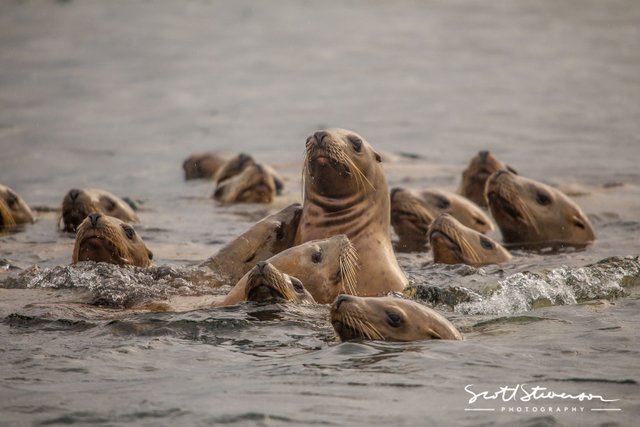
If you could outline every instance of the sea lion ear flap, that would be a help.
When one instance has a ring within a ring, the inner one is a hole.
[[[374,155],[375,158],[378,163],[381,163],[382,162],[382,158],[380,154],[375,151],[373,151]]]
[[[506,169],[510,172],[516,175],[518,175],[518,173],[515,169],[508,165],[506,165]]]

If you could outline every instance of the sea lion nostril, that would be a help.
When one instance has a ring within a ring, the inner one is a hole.
[[[264,261],[261,261],[256,264],[257,271],[263,273],[268,263]]]
[[[391,199],[393,199],[395,194],[399,192],[402,189],[398,187],[396,187],[391,190],[390,195]]]
[[[339,310],[340,306],[345,302],[350,300],[351,298],[350,296],[346,295],[342,294],[344,295],[339,295],[336,299],[334,304],[336,310]]]
[[[102,214],[95,212],[88,215],[88,218],[90,222],[92,227],[96,227],[97,225],[98,220],[102,217]]]
[[[323,140],[326,135],[327,137],[327,132],[325,131],[319,131],[314,133],[314,136],[319,146],[324,145],[324,144]]]
[[[70,190],[69,190],[68,194],[71,200],[74,201],[76,200],[80,193],[80,190],[76,189],[72,189]]]

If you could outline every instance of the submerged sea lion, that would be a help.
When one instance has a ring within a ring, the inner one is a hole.
[[[576,203],[561,192],[537,181],[516,175],[506,170],[499,170],[487,180],[486,194],[491,212],[501,231],[504,242],[518,247],[541,248],[550,247],[557,248],[565,246],[582,247],[595,241],[595,233],[589,220]]]
[[[34,222],[34,215],[29,207],[20,196],[11,189],[3,185],[0,185],[0,230],[12,229],[18,225]]]
[[[75,232],[78,227],[89,214],[95,212],[114,217],[126,222],[138,222],[138,217],[130,205],[120,198],[106,191],[99,189],[71,189],[65,196],[62,203],[62,219],[64,223],[64,231]]]
[[[245,290],[245,299],[249,301],[260,302],[276,302],[285,301],[297,303],[316,303],[311,294],[307,291],[301,281],[296,278],[281,272],[269,262],[260,261],[249,273]]]
[[[214,255],[201,264],[209,268],[218,274],[226,283],[235,283],[243,277],[258,262],[263,261],[293,246],[297,227],[300,219],[302,208],[300,204],[295,203],[272,215],[266,217],[258,222],[247,231],[223,247]]]
[[[433,221],[429,231],[429,237],[434,257],[434,262],[446,264],[466,264],[478,267],[491,264],[497,264],[509,261],[512,257],[507,250],[492,239],[462,224],[449,214],[443,214]]]
[[[240,153],[226,161],[215,176],[215,181],[219,187],[224,182],[242,173],[247,167],[258,165],[261,167],[265,174],[271,175],[274,181],[275,185],[276,194],[281,194],[284,187],[283,181],[274,169],[267,165],[255,161],[252,156],[244,153]]]
[[[124,222],[117,218],[104,215],[96,212],[89,214],[79,226],[77,232],[72,260],[74,264],[81,261],[90,261],[103,262],[121,265],[129,265],[141,267],[149,267],[152,263],[153,255],[131,225]]]
[[[419,192],[420,197],[425,201],[425,206],[433,212],[435,217],[443,213],[449,213],[464,225],[482,233],[488,232],[494,229],[491,219],[484,213],[482,209],[466,198],[452,192],[434,189]]]
[[[371,297],[365,298],[347,295],[339,295],[331,307],[331,319],[333,327],[342,341],[357,339],[398,341],[410,341],[434,339],[463,340],[462,335],[446,318],[435,311],[423,305],[413,301],[394,297]]]
[[[501,169],[506,169],[516,174],[518,173],[512,168],[496,158],[493,154],[488,151],[480,151],[477,155],[472,158],[467,168],[463,171],[461,184],[459,193],[473,202],[482,207],[487,207],[488,204],[485,198],[485,190],[486,182],[490,175]]]
[[[185,180],[202,179],[213,179],[216,175],[218,171],[226,162],[225,158],[215,153],[200,153],[198,154],[194,154],[184,160],[183,165],[185,176]]]
[[[219,181],[213,196],[217,201],[224,203],[270,203],[276,195],[276,185],[273,175],[266,170],[266,168],[259,164],[252,164],[247,166],[238,174],[230,178],[223,181]]]
[[[399,238],[396,248],[402,252],[416,252],[428,250],[428,230],[435,216],[433,212],[427,208],[421,198],[409,190],[398,188],[393,188],[390,193],[391,203],[391,224]]]
[[[340,293],[353,293],[357,282],[358,270],[358,256],[355,248],[345,235],[338,235],[330,238],[308,242],[288,249],[270,258],[268,262],[282,272],[299,279],[303,282],[305,287],[317,302],[323,304],[332,302]],[[249,272],[238,282],[225,298],[220,305],[224,306],[236,304],[245,298]]]
[[[360,136],[352,131],[341,129],[329,129],[316,132],[307,139],[303,174],[304,184],[304,196],[303,211],[296,237],[297,244],[338,234],[346,234],[356,247],[360,260],[359,278],[354,293],[358,295],[380,295],[392,291],[400,291],[406,286],[407,280],[398,264],[391,244],[390,231],[390,200],[387,182],[379,154]]]

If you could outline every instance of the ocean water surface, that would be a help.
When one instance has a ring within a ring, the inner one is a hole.
[[[339,2],[101,1],[10,0],[0,3],[0,183],[15,189],[36,211],[37,223],[0,236],[0,417],[6,425],[482,425],[486,426],[635,425],[640,414],[640,169],[640,3],[633,1],[362,1]],[[301,199],[300,179],[306,136],[326,126],[354,129],[384,154],[389,187],[456,189],[463,169],[476,151],[487,149],[525,175],[562,189],[572,196],[593,222],[599,240],[585,250],[542,253],[516,251],[510,264],[480,268],[434,265],[430,254],[397,254],[411,282],[410,296],[443,312],[464,334],[465,342],[338,342],[328,319],[328,306],[253,305],[156,313],[130,309],[140,302],[222,296],[230,287],[213,289],[188,281],[193,267],[264,216]],[[139,201],[141,222],[136,227],[153,253],[156,266],[147,271],[92,264],[70,266],[73,237],[58,230],[59,208],[65,193],[72,187],[98,187]],[[249,153],[277,169],[285,177],[285,193],[269,205],[218,205],[211,198],[211,182],[184,182],[180,163],[191,153],[212,150]]]

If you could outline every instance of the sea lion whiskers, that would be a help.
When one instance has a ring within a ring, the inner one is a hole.
[[[455,242],[455,243],[459,245],[465,255],[469,258],[472,263],[480,263],[481,259],[476,251],[464,237],[459,231],[452,227],[445,224],[444,228],[447,235],[451,236]]]
[[[383,336],[375,326],[370,321],[366,320],[358,308],[352,312],[348,311],[342,314],[344,321],[348,327],[354,331],[359,333],[363,335],[366,339],[371,340],[384,340]]]
[[[9,208],[4,201],[0,197],[0,217],[2,226],[8,228],[12,228],[16,226],[15,220]]]
[[[345,293],[353,295],[357,295],[356,284],[357,286],[358,266],[358,255],[355,247],[349,240],[342,248],[339,258],[340,274]]]

